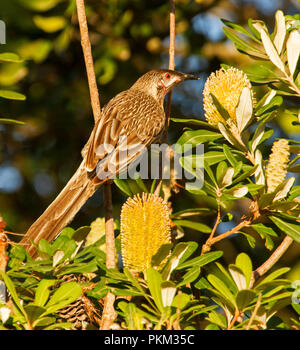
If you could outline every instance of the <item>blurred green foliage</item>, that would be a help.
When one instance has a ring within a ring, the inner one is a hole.
[[[0,99],[0,118],[16,119],[27,124],[16,126],[0,124],[0,212],[13,232],[24,232],[62,188],[78,166],[81,157],[80,152],[92,129],[93,125],[86,75],[82,53],[74,0],[5,0],[0,3],[1,20],[6,23],[7,35],[6,45],[0,45],[0,52],[15,52],[21,59],[16,62],[1,62],[0,67],[0,89],[18,91],[27,97],[26,101]],[[151,69],[168,66],[169,2],[161,0],[148,1],[134,0],[106,1],[86,0],[87,14],[97,77],[102,105],[119,92],[127,88],[142,74]],[[201,0],[194,1],[178,0],[176,4],[176,70],[198,73],[202,78],[202,83],[188,82],[174,91],[172,116],[203,119],[202,90],[205,80],[209,74],[219,68],[222,63],[259,73],[260,68],[248,57],[239,53],[223,33],[220,17],[245,26],[250,17],[263,19],[270,27],[274,26],[274,13],[279,6],[286,14],[293,14],[299,10],[296,3],[285,0],[278,0],[274,5],[267,1]],[[72,226],[77,227],[87,224],[103,213],[101,189],[88,202],[76,217]],[[174,211],[180,211],[187,207],[216,209],[214,203],[183,191],[173,201]],[[272,123],[275,137],[288,137],[290,133],[299,132],[299,126],[290,127],[295,118],[287,113],[283,104],[281,116]],[[226,248],[225,261],[232,262],[240,248],[249,249],[243,239],[237,238],[219,244],[218,249]],[[248,250],[256,264],[263,262],[268,254],[262,240],[254,250]],[[117,218],[125,196],[114,186],[113,193],[115,214]],[[300,250],[296,246],[282,259],[285,264],[294,265]],[[174,143],[182,133],[182,129],[171,123],[169,138],[170,143]],[[201,241],[202,237],[194,230],[186,228],[186,239]],[[258,101],[267,89],[263,85],[256,90]],[[231,207],[232,213],[239,215],[241,207]],[[213,223],[214,215],[206,217],[206,224]],[[268,153],[272,142],[267,142],[263,150]],[[285,103],[290,104],[287,96]],[[201,222],[201,216],[195,218]]]

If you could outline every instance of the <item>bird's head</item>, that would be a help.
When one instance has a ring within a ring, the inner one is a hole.
[[[175,86],[181,82],[187,80],[197,80],[201,79],[191,74],[187,74],[176,71],[164,69],[159,70],[152,70],[148,72],[139,78],[131,88],[131,89],[135,89],[142,90],[151,95],[156,99],[162,101],[165,95]]]

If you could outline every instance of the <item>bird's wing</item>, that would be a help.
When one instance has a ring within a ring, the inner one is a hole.
[[[145,151],[146,151],[150,144],[154,142],[162,131],[164,126],[164,112],[162,108],[151,100],[147,102],[147,96],[141,96],[135,92],[133,100],[128,94],[132,93],[127,91],[118,95],[113,99],[109,103],[103,110],[103,116],[98,121],[93,131],[86,157],[85,167],[89,171],[95,171],[99,180],[110,178],[126,169],[130,163]]]

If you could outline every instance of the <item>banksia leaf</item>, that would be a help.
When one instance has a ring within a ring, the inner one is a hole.
[[[274,191],[278,185],[280,185],[285,179],[287,173],[287,169],[290,155],[288,141],[284,139],[281,139],[273,143],[272,149],[272,153],[270,155],[268,164],[266,168],[267,192],[270,193]]]
[[[142,196],[138,195],[128,199],[122,208],[121,215],[121,242],[123,262],[124,266],[134,271],[144,271],[151,266],[151,260],[161,246],[171,241],[171,235],[168,206],[161,197],[151,194],[142,193]]]
[[[215,73],[212,73],[207,80],[203,91],[205,116],[208,122],[209,123],[217,126],[219,123],[233,125],[231,124],[237,125],[236,114],[236,109],[239,103],[241,94],[244,88],[247,87],[250,92],[250,97],[253,103],[253,94],[251,84],[244,72],[235,68],[231,67],[227,69],[222,68]],[[229,117],[226,121],[218,110],[218,107],[214,101],[217,100],[222,105]]]
[[[281,54],[286,34],[286,29],[284,13],[282,11],[278,10],[275,15],[276,21],[274,40],[273,41],[276,48],[279,54]]]
[[[291,32],[287,41],[287,54],[289,69],[292,76],[293,76],[299,59],[300,53],[300,35],[299,30],[295,30]]]

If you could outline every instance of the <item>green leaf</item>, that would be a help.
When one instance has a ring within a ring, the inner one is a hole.
[[[63,284],[55,291],[53,295],[45,306],[47,310],[43,315],[45,315],[56,312],[58,310],[70,304],[79,298],[82,294],[82,290],[79,284],[75,282],[69,282]]]
[[[266,115],[270,114],[270,113],[275,111],[278,110],[279,106],[281,106],[283,102],[283,98],[281,96],[277,96],[276,94],[276,96],[272,98],[270,102],[257,110],[256,111],[255,113],[258,118],[259,116],[259,120],[260,120]]]
[[[26,319],[27,319],[27,315],[25,310],[23,306],[20,301],[20,300],[16,291],[16,289],[11,279],[9,278],[7,274],[0,270],[0,274],[6,286],[6,287],[10,293],[13,300],[15,304]]]
[[[269,216],[269,217],[277,227],[281,230],[286,234],[292,238],[297,242],[300,243],[300,224],[293,224],[291,223],[274,216]]]
[[[196,266],[200,267],[206,265],[211,262],[219,258],[223,255],[223,252],[221,251],[216,251],[212,252],[209,252],[204,254],[200,256],[186,261],[179,264],[177,268],[178,270],[184,269],[191,266]]]
[[[34,324],[39,318],[46,310],[46,309],[40,306],[30,303],[24,307],[29,321],[32,326],[35,326],[35,324]]]
[[[42,238],[42,240],[41,238],[38,244],[38,249],[39,253],[43,253],[47,255],[45,256],[51,257],[52,253],[52,248],[49,242],[46,240]]]
[[[251,260],[248,255],[244,253],[240,253],[237,257],[235,263],[237,267],[241,269],[243,273],[246,278],[247,287],[249,287],[250,282],[252,274],[252,264]]]
[[[46,330],[51,330],[68,329],[72,329],[73,325],[73,323],[69,322],[58,322],[60,323],[55,323],[43,329]]]
[[[277,237],[278,235],[272,228],[261,223],[257,223],[259,224],[254,224],[250,226],[262,237],[262,238],[266,240],[266,248],[270,250],[273,249],[274,245],[273,241],[272,240],[269,236]]]
[[[148,268],[146,271],[146,278],[151,295],[152,296],[155,303],[160,312],[162,313],[164,312],[164,308],[162,298],[161,288],[162,278],[161,274],[156,270],[153,268]]]
[[[190,269],[189,269],[187,273],[183,275],[182,279],[176,286],[177,288],[181,286],[185,285],[192,282],[196,280],[200,274],[200,270],[201,271],[199,266],[194,266]]]
[[[207,320],[214,324],[215,324],[221,328],[222,329],[227,329],[227,322],[225,316],[214,310],[210,312],[208,317]]]
[[[249,37],[255,41],[259,43],[261,42],[253,35],[249,32],[242,26],[229,21],[225,19],[221,19],[222,22],[227,26],[240,33],[245,35]]]
[[[37,27],[45,32],[49,33],[53,33],[63,29],[67,24],[67,22],[65,18],[60,16],[55,16],[47,17],[41,16],[35,15],[37,16],[33,16],[33,21]]]
[[[258,166],[259,165],[254,165],[256,166],[250,167],[250,169],[246,171],[232,181],[232,185],[236,184],[237,183],[241,183],[239,182],[243,181],[248,178],[254,174]]]
[[[208,165],[210,166],[220,162],[226,159],[226,155],[221,152],[213,151],[209,151],[204,154],[204,162]]]
[[[122,179],[117,178],[113,180],[115,181],[114,182],[118,188],[128,196],[131,197],[133,194],[126,180],[122,180]]]
[[[34,11],[39,11],[44,12],[42,11],[47,11],[55,7],[61,0],[18,0],[23,6],[29,9],[36,10]]]
[[[236,302],[234,296],[223,281],[216,276],[212,274],[209,274],[207,277],[208,280],[213,286],[230,304],[233,308],[237,308]]]
[[[5,99],[20,100],[25,100],[26,98],[26,96],[20,93],[9,90],[0,90],[0,97],[7,98]]]
[[[291,269],[288,267],[284,267],[276,270],[268,275],[260,282],[255,286],[255,288],[259,288],[271,282],[272,282],[278,277],[282,275],[287,273]]]
[[[199,129],[201,130],[191,130],[184,132],[177,142],[177,144],[182,146],[186,144],[189,145],[194,146],[207,142],[214,141],[221,138],[222,136],[220,133],[207,130]],[[175,152],[181,153],[181,149],[175,148]],[[187,149],[184,150],[187,151]]]
[[[100,299],[104,298],[107,294],[109,290],[109,288],[107,287],[104,279],[101,280],[101,281],[97,283],[95,287],[91,290],[87,292],[86,293],[87,296],[94,298],[99,300]]]
[[[138,177],[135,178],[135,180],[138,186],[143,192],[148,193],[150,192],[148,190],[144,183],[139,174],[138,173]]]
[[[85,239],[91,230],[91,227],[89,226],[84,226],[82,227],[81,227],[74,232],[70,238],[75,241],[77,242],[81,242],[81,241],[85,240]]]
[[[180,218],[192,216],[202,216],[215,215],[215,210],[213,210],[210,208],[188,208],[190,209],[185,209],[172,214],[171,216],[173,219],[178,218]]]
[[[50,294],[49,287],[54,285],[56,282],[56,280],[52,279],[42,279],[39,283],[37,288],[36,290],[34,304],[38,306],[43,307],[46,303],[48,299]]]
[[[74,235],[75,231],[73,228],[69,227],[65,227],[61,232],[59,237],[65,236],[69,238],[70,239],[72,239],[73,235]],[[58,239],[57,238],[55,242],[57,242]],[[60,243],[59,246],[60,247],[61,247]],[[58,246],[54,246],[56,247]],[[56,249],[58,248],[54,248]]]
[[[251,304],[256,297],[256,293],[252,290],[246,289],[239,291],[236,297],[236,303],[240,311],[244,310],[245,308]]]
[[[62,266],[57,272],[57,276],[60,276],[65,274],[80,273],[91,273],[97,271],[98,269],[97,263],[95,259],[92,260],[88,262],[80,263]]]
[[[231,166],[235,168],[237,165],[238,164],[232,152],[231,151],[229,146],[225,144],[223,144],[223,151],[225,156],[231,165]]]
[[[24,60],[20,58],[17,54],[9,52],[5,52],[7,53],[0,53],[0,62],[4,62],[19,63],[23,62]]]
[[[232,41],[233,41],[237,49],[249,55],[254,56],[261,59],[267,59],[267,57],[264,53],[263,51],[259,50],[239,37],[239,36],[235,34],[234,30],[230,28],[223,28],[223,30],[227,37]]]
[[[221,183],[224,176],[225,175],[228,168],[227,163],[224,161],[220,162],[219,161],[216,171],[216,177],[219,187]]]
[[[23,125],[27,123],[24,123],[24,122],[12,119],[4,118],[0,118],[0,124],[12,124]]]
[[[188,220],[173,220],[174,224],[177,226],[181,227],[185,227],[193,229],[197,231],[205,233],[209,233],[211,232],[211,228],[207,225],[199,222],[196,222]]]
[[[170,253],[172,246],[172,244],[163,244],[158,250],[155,255],[152,256],[151,263],[152,266],[159,266],[162,262]]]
[[[183,261],[184,257],[188,257],[189,256],[197,249],[198,245],[196,242],[192,242],[196,244],[194,244],[182,242],[175,246],[171,255],[162,270],[162,277],[164,280],[168,280],[173,270],[176,269],[180,261]]]
[[[207,122],[203,121],[199,119],[179,118],[170,118],[170,120],[176,123],[193,124],[191,125],[202,126],[211,129],[216,129],[216,127],[212,125]]]
[[[174,298],[171,306],[176,308],[182,310],[188,305],[191,300],[191,296],[185,293],[179,293],[181,294],[177,294]]]

